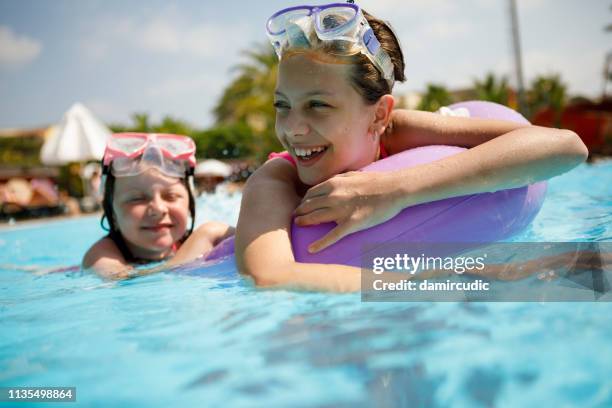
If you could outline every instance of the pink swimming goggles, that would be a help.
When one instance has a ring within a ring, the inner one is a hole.
[[[192,139],[186,136],[170,134],[122,133],[112,134],[108,141],[103,159],[103,168],[106,173],[111,172],[116,177],[124,177],[137,175],[151,168],[155,168],[170,177],[183,178],[192,174],[196,164],[195,153],[196,148]]]

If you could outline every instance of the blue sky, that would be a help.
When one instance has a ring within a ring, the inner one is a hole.
[[[162,1],[72,0],[0,0],[0,128],[41,126],[59,121],[64,111],[74,102],[81,101],[104,121],[126,123],[133,112],[148,112],[155,121],[168,114],[205,128],[213,124],[212,107],[234,75],[231,68],[242,61],[241,51],[266,40],[263,27],[268,16],[281,8],[305,3],[283,0],[205,2],[201,0]],[[403,46],[408,81],[395,89],[397,94],[423,90],[428,82],[442,83],[451,88],[463,87],[490,71],[512,78],[511,42],[506,0],[363,0],[357,3],[373,14],[391,22]],[[517,0],[521,30],[525,78],[528,82],[537,74],[560,73],[571,93],[597,97],[601,94],[603,62],[606,52],[612,51],[612,35],[602,29],[612,21],[610,2],[602,0]]]

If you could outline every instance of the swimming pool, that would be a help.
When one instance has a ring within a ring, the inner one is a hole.
[[[78,273],[39,275],[40,268],[75,265],[89,245],[102,235],[97,218],[88,217],[0,229],[0,386],[76,386],[78,403],[89,406],[348,406],[421,407],[612,406],[612,303],[361,303],[359,294],[341,295],[254,290],[250,283],[224,270],[219,276],[199,277],[166,273],[117,283],[102,282],[98,277]],[[612,241],[612,160],[594,165],[585,165],[550,181],[547,201],[532,226],[516,241]],[[198,199],[199,220],[218,219],[234,224],[237,218],[240,196],[220,193]],[[35,265],[33,273],[20,268]]]

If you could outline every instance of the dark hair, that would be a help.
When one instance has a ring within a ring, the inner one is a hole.
[[[114,193],[115,177],[111,174],[110,169],[105,168],[103,173],[105,174],[104,193],[102,202],[103,214],[100,221],[101,228],[109,232],[108,236],[116,245],[127,262],[137,262],[141,261],[134,256],[129,249],[121,232],[115,222],[113,211],[113,197]],[[188,175],[183,180],[189,195],[189,209],[192,220],[190,228],[186,232],[184,236],[179,240],[182,244],[193,232],[195,220],[195,200],[192,189],[189,184]],[[106,218],[108,227],[103,224]]]

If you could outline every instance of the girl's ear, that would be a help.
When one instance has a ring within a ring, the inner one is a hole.
[[[374,134],[380,135],[384,133],[385,130],[389,123],[395,102],[394,98],[391,94],[386,94],[379,98],[375,105],[374,116],[374,121],[372,122],[370,130]]]

